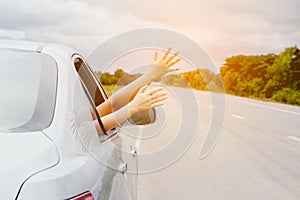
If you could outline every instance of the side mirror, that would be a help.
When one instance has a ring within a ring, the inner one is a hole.
[[[156,112],[154,108],[151,109],[147,111],[139,112],[134,115],[130,118],[128,120],[129,123],[135,125],[145,125],[153,123],[156,121]]]

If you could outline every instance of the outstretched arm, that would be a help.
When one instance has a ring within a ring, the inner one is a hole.
[[[179,68],[170,68],[175,64],[180,61],[180,58],[176,58],[179,53],[177,52],[171,55],[170,55],[171,48],[168,49],[160,60],[158,58],[158,54],[157,50],[154,54],[153,60],[150,68],[148,72],[143,75],[139,78],[122,88],[112,95],[109,99],[98,106],[97,110],[101,118],[102,117],[111,113],[114,111],[119,109],[125,105],[133,99],[141,87],[142,86],[161,79],[161,77],[167,73],[177,70]]]
[[[118,110],[103,117],[101,119],[103,123],[104,127],[106,131],[111,129],[115,127],[119,124],[123,122],[133,115],[138,112],[145,111],[157,106],[163,105],[163,100],[167,99],[167,95],[164,91],[163,93],[163,88],[159,87],[153,89],[148,91],[145,91],[148,89],[149,85],[145,85],[139,89],[136,95],[132,101]],[[96,126],[98,130],[101,130],[97,122]]]

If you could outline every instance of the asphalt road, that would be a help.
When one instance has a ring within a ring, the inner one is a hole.
[[[193,108],[189,111],[190,119],[181,119],[180,103],[188,104],[189,98],[182,98],[189,90],[181,89],[172,89],[171,96],[162,113],[167,119],[159,133],[150,137],[146,137],[138,142],[139,152],[146,155],[156,151],[160,151],[171,141],[178,136],[178,124],[187,122],[196,117],[199,121],[196,138],[192,142],[191,146],[183,154],[179,159],[161,169],[157,169],[153,172],[141,174],[138,181],[138,200],[145,200],[203,200],[228,200],[282,199],[287,200],[300,199],[300,107],[290,106],[279,104],[259,101],[226,95],[225,100],[226,105],[222,133],[220,139],[212,152],[205,159],[199,159],[200,148],[205,135],[214,124],[212,120],[213,110],[218,106],[212,101],[210,93],[196,91],[195,95],[198,103],[198,108]],[[140,161],[141,163],[147,166],[147,162]],[[180,95],[182,99],[175,99]]]

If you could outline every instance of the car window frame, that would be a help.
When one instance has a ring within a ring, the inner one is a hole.
[[[82,62],[80,67],[83,67],[85,74],[86,72],[89,79],[92,78],[90,81],[92,81],[92,85],[93,83],[99,91],[101,96],[102,102],[98,104],[98,105],[102,103],[106,100],[107,97],[103,90],[102,92],[102,87],[99,87],[99,85],[95,78],[94,74],[92,73],[84,58],[80,55],[76,53],[72,55],[73,66],[77,75],[80,77],[80,81],[86,96],[88,99],[88,100],[93,108],[93,110],[96,115],[97,120],[99,125],[100,125],[101,131],[104,135],[107,135],[107,131],[106,133],[104,126],[100,117],[96,109],[97,105],[96,106],[95,98],[93,98],[89,88],[88,89],[87,83],[83,79],[76,66],[75,63],[77,59],[80,59]],[[101,134],[100,132],[99,136]]]

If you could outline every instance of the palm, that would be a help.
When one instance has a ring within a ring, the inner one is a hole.
[[[156,81],[160,80],[162,76],[170,72],[175,71],[180,69],[178,68],[170,68],[173,66],[181,60],[180,58],[177,58],[179,52],[174,53],[170,55],[171,48],[168,48],[166,52],[164,54],[161,59],[158,59],[158,54],[157,50],[154,54],[151,68],[148,72],[149,76],[151,76],[153,81]]]

